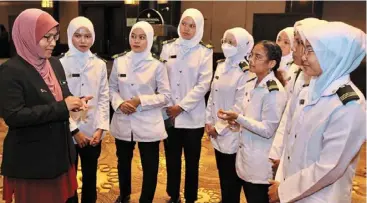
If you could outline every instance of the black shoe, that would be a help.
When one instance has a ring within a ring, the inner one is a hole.
[[[115,202],[116,203],[129,203],[130,201],[130,195],[127,196],[123,197],[125,198],[121,198],[121,196],[118,196],[118,197]]]
[[[180,197],[176,198],[172,198],[172,196],[169,201],[166,203],[181,203]]]

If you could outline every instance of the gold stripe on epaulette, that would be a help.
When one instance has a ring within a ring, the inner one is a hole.
[[[345,100],[349,98],[350,97],[354,96],[358,96],[356,92],[348,92],[344,94],[340,97],[340,100],[344,101]]]
[[[279,89],[277,85],[272,85],[268,86],[268,89],[271,90]]]
[[[176,38],[174,38],[172,39],[163,41],[162,43],[163,45],[174,42],[175,40],[176,42]]]

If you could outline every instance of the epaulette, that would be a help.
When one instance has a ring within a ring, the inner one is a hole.
[[[347,85],[340,87],[336,92],[343,104],[345,105],[349,102],[354,100],[358,100],[360,99],[358,95],[353,89],[350,85]]]
[[[295,80],[296,82],[302,70],[300,67],[296,72],[295,70],[296,76],[295,75]]]
[[[93,54],[98,58],[105,62],[106,64],[107,62],[108,61],[103,58],[97,55],[97,53]]]
[[[254,78],[249,79],[246,83],[250,82],[256,79],[258,77],[254,77]]]
[[[226,60],[224,59],[220,59],[216,61],[218,64],[224,62]]]
[[[269,92],[275,91],[279,91],[279,88],[276,82],[277,81],[271,80],[270,80],[266,82],[266,84],[268,88]]]
[[[295,61],[291,61],[287,63],[286,66],[292,65],[294,62]]]
[[[115,59],[119,57],[123,56],[129,52],[127,51],[124,52],[119,54],[116,54],[114,55],[110,58]]]
[[[213,46],[210,44],[206,44],[202,41],[200,41],[200,44],[209,49],[213,49]]]
[[[162,44],[163,45],[171,43],[177,40],[175,39],[177,38],[173,38],[173,39],[163,41]]]
[[[239,65],[239,66],[243,72],[247,72],[249,69],[249,67],[246,62],[242,61],[244,62],[240,62]]]
[[[167,62],[167,61],[161,58],[154,54],[152,54],[152,57],[163,63]]]

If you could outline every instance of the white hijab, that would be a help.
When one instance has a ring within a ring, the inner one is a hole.
[[[189,50],[199,44],[202,39],[204,30],[204,18],[202,14],[199,10],[192,8],[185,10],[181,17],[178,28],[178,32],[179,38],[177,41],[180,46],[180,50],[181,54],[182,55],[186,54]],[[180,33],[180,26],[182,22],[182,20],[186,17],[190,17],[194,20],[196,27],[196,32],[193,38],[189,40],[187,40],[183,39]]]
[[[143,52],[139,53],[135,53],[134,51],[130,51],[129,54],[132,59],[132,62],[134,66],[135,66],[139,65],[141,61],[148,60],[152,59],[151,50],[153,42],[154,34],[154,30],[153,28],[148,22],[144,21],[140,21],[136,23],[135,23],[131,29],[129,36],[129,40],[131,37],[131,35],[134,29],[139,28],[143,30],[146,35],[147,45],[146,49]]]
[[[302,27],[312,27],[321,24],[327,23],[327,21],[318,19],[319,18],[305,18],[305,19],[298,21],[294,24],[294,31],[300,33],[302,32],[300,30],[304,28]],[[304,43],[305,41],[305,40],[304,36],[301,35],[301,38]]]
[[[245,58],[251,51],[254,45],[254,40],[252,35],[247,32],[244,28],[238,27],[237,27],[230,29],[226,30],[223,36],[223,38],[225,37],[227,33],[231,33],[235,38],[237,42],[237,52],[234,56],[226,58],[226,63],[229,63],[237,66],[240,62],[245,61],[248,63],[245,59]]]
[[[95,36],[94,27],[92,23],[88,18],[81,16],[72,19],[67,29],[68,40],[68,44],[69,48],[68,53],[69,56],[74,56],[78,58],[78,61],[85,65],[90,57],[93,56],[93,55],[89,49],[87,52],[81,52],[76,48],[75,47],[72,42],[72,38],[74,34],[79,28],[84,27],[88,29],[92,35],[92,39],[93,39],[92,45],[93,45],[95,40]]]
[[[292,50],[294,38],[294,31],[293,27],[287,27],[279,32],[277,36],[276,41],[277,41],[281,33],[283,32],[288,36],[290,43],[290,47],[291,49],[289,54],[285,56],[282,56],[279,68],[278,70],[283,70],[287,72],[288,71],[287,67],[288,68],[287,64],[293,61]]]
[[[358,67],[366,54],[366,35],[362,30],[341,22],[329,22],[310,27],[305,27],[302,29],[300,34],[304,36],[310,43],[315,53],[322,70],[323,71],[321,75],[317,77],[312,77],[310,84],[309,98],[311,102],[320,98],[322,94],[332,82],[344,76],[348,75]]]

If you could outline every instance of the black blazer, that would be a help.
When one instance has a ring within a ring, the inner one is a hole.
[[[74,163],[76,156],[73,142],[69,127],[69,112],[64,101],[57,102],[41,76],[34,67],[19,56],[15,56],[0,66],[0,110],[1,114],[9,128],[7,136],[5,137],[3,149],[3,159],[1,169],[1,174],[8,177],[26,179],[45,179],[54,178],[68,171],[69,167]],[[66,81],[64,70],[58,59],[52,57],[49,60],[61,87],[64,99],[71,94]]]

